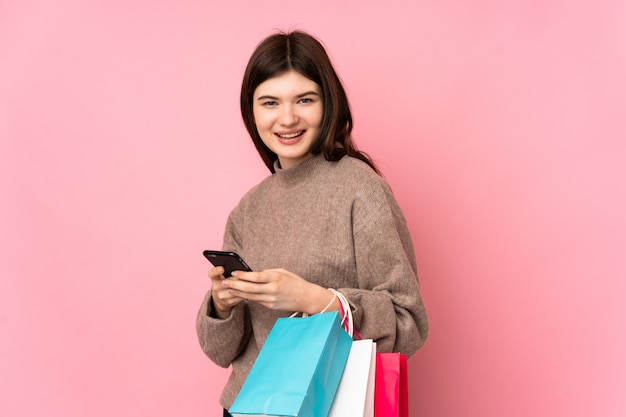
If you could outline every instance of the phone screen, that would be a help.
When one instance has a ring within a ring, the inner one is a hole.
[[[203,253],[206,258],[215,266],[220,266],[224,267],[225,271],[223,275],[227,278],[231,276],[233,271],[237,270],[246,271],[251,271],[251,269],[243,260],[237,253],[231,252],[217,251],[209,250],[205,250]]]

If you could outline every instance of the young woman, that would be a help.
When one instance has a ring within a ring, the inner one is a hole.
[[[344,89],[322,45],[313,36],[297,31],[269,36],[259,45],[251,57],[245,72],[241,92],[241,112],[248,132],[271,175],[245,194],[228,218],[222,249],[239,253],[255,272],[236,272],[226,280],[222,266],[208,270],[213,285],[204,299],[197,317],[197,332],[202,349],[213,362],[222,367],[232,366],[232,372],[219,400],[226,410],[231,406],[276,319],[298,312],[314,314],[324,311],[340,311],[341,306],[333,290],[340,292],[349,302],[356,330],[363,338],[374,339],[380,352],[394,351],[411,355],[424,344],[428,334],[428,322],[418,283],[414,250],[405,219],[389,187],[370,158],[356,148],[351,139],[352,117]]]

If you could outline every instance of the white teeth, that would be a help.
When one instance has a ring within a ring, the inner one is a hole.
[[[278,134],[279,137],[285,139],[289,139],[294,138],[302,134],[303,132],[304,131],[300,131],[298,132],[297,132],[289,134]]]

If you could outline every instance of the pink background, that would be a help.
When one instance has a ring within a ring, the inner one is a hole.
[[[352,97],[357,143],[375,157],[406,213],[415,242],[423,291],[432,322],[429,343],[410,360],[411,416],[626,416],[626,255],[626,4],[622,1],[370,1],[261,2],[13,0],[0,3],[0,416],[217,416],[217,399],[228,372],[212,364],[198,347],[194,325],[196,310],[209,284],[202,249],[220,247],[225,218],[244,192],[268,174],[244,130],[238,111],[239,84],[247,58],[257,43],[275,28],[308,29],[324,41]]]

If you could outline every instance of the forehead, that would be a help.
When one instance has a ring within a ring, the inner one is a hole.
[[[320,88],[318,84],[294,70],[290,70],[268,79],[261,83],[256,89],[254,93],[254,97],[269,95],[279,97],[288,97],[295,96],[312,91],[319,94]]]

